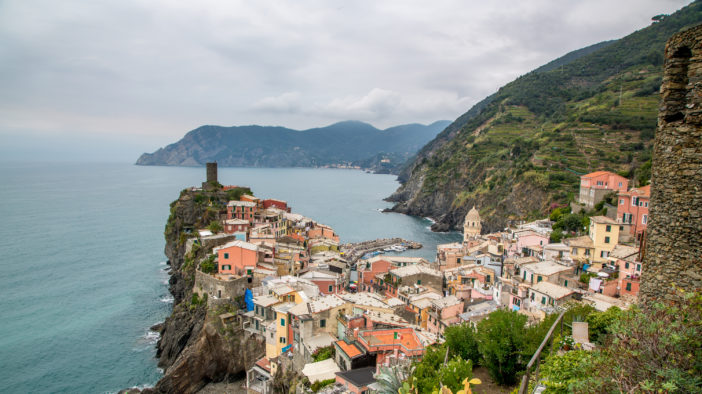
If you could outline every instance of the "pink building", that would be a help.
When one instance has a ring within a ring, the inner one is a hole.
[[[224,225],[224,232],[228,234],[241,233],[247,233],[249,228],[250,223],[248,221],[241,219],[226,219]]]
[[[443,298],[431,301],[432,307],[428,315],[427,330],[433,333],[443,333],[446,327],[459,323],[460,319],[458,315],[462,313],[464,304],[463,300],[461,300],[454,296],[448,296]]]
[[[365,262],[361,261],[358,265],[359,291],[372,291],[374,285],[378,285],[379,280],[375,277],[380,274],[388,273],[392,267],[392,263],[386,260],[377,260],[373,261],[367,261]]]
[[[227,208],[227,219],[236,219],[245,220],[249,222],[253,222],[254,216],[257,211],[257,207],[256,203],[248,201],[229,201]]]
[[[636,237],[639,241],[647,226],[649,214],[650,190],[650,185],[639,188],[633,188],[628,191],[620,192],[617,210],[617,221],[629,227],[629,234]]]
[[[628,189],[628,179],[608,171],[598,171],[581,176],[580,189],[578,202],[584,204],[587,208],[592,209],[595,205],[603,199],[606,194],[613,191],[624,192]]]
[[[218,259],[218,272],[221,274],[237,275],[242,276],[251,274],[255,268],[258,261],[258,246],[244,241],[236,240],[214,249]]]
[[[519,256],[524,257],[531,256],[535,256],[536,252],[534,247],[537,246],[541,248],[549,243],[549,236],[535,232],[536,231],[527,230],[514,233],[517,238],[516,247],[516,252]]]

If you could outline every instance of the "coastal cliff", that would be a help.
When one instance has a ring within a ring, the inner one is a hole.
[[[178,199],[171,204],[171,212],[166,225],[164,234],[166,241],[165,252],[171,267],[169,289],[174,298],[173,312],[160,326],[161,337],[157,345],[158,365],[164,369],[164,375],[154,387],[143,390],[142,393],[195,393],[207,384],[241,376],[264,352],[265,344],[252,338],[240,328],[223,322],[219,317],[222,313],[235,313],[238,308],[237,303],[210,303],[193,293],[197,264],[219,243],[230,241],[228,237],[194,248],[192,241],[195,230],[206,227],[226,212],[226,205],[229,200],[238,198],[242,193],[252,193],[248,188],[240,188],[224,191],[217,187],[203,190],[183,190]]]

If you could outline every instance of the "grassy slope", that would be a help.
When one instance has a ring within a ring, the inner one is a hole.
[[[570,59],[553,61],[559,63],[557,67],[543,67],[521,77],[502,88],[484,102],[458,119],[420,152],[414,163],[407,167],[401,178],[407,184],[398,193],[400,204],[397,210],[420,215],[430,215],[439,218],[444,228],[461,224],[463,215],[475,203],[491,229],[500,228],[510,218],[525,219],[543,215],[553,203],[565,203],[577,192],[578,174],[604,169],[635,177],[637,169],[650,158],[653,136],[657,121],[658,91],[662,74],[663,48],[668,37],[683,28],[702,22],[702,3],[696,2],[662,21],[579,57],[568,55]]]

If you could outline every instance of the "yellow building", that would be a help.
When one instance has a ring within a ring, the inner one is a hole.
[[[287,302],[285,303],[274,306],[273,309],[276,315],[275,324],[276,328],[275,333],[274,349],[268,346],[269,344],[267,340],[267,357],[275,357],[281,354],[284,348],[288,347],[290,344],[289,332],[291,332],[289,317],[288,312],[295,304],[291,302]],[[269,351],[273,351],[274,354],[269,354]]]
[[[591,261],[595,263],[604,263],[608,261],[607,257],[618,243],[619,235],[619,224],[614,220],[604,216],[595,216],[590,218],[589,236],[592,240],[594,249],[594,253]]]

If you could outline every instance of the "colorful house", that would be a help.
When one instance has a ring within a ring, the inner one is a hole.
[[[227,206],[227,219],[237,219],[244,220],[248,222],[253,222],[254,216],[258,209],[256,203],[249,201],[230,201]]]
[[[233,218],[235,219],[228,219],[224,221],[224,232],[228,234],[234,234],[238,240],[247,241],[247,235],[250,224],[247,220],[239,219]]]
[[[236,275],[240,276],[247,275],[252,275],[253,271],[256,267],[258,260],[258,246],[240,240],[236,240],[214,249],[213,252],[217,254],[217,259],[218,273],[223,274]]]
[[[394,328],[391,329],[362,330],[355,333],[357,342],[367,353],[375,354],[376,358],[376,365],[389,365],[391,359],[411,358],[414,359],[419,358],[425,353],[425,348],[418,336],[413,328]]]
[[[608,171],[598,171],[581,176],[580,189],[578,202],[585,205],[589,209],[593,209],[598,202],[602,201],[605,195],[613,191],[620,192],[625,192],[628,187],[628,179]]]
[[[388,273],[393,265],[390,261],[382,259],[372,259],[368,260],[363,260],[357,264],[360,291],[372,291],[378,287],[379,283],[377,276]]]
[[[634,237],[637,241],[640,240],[647,227],[649,215],[650,189],[650,185],[639,188],[633,188],[628,191],[620,192],[617,209],[617,222],[625,226],[624,231]]]
[[[594,250],[594,254],[592,257],[592,261],[596,263],[605,263],[609,254],[614,248],[618,244],[620,227],[616,221],[604,216],[595,216],[590,218],[589,235],[593,242]]]

